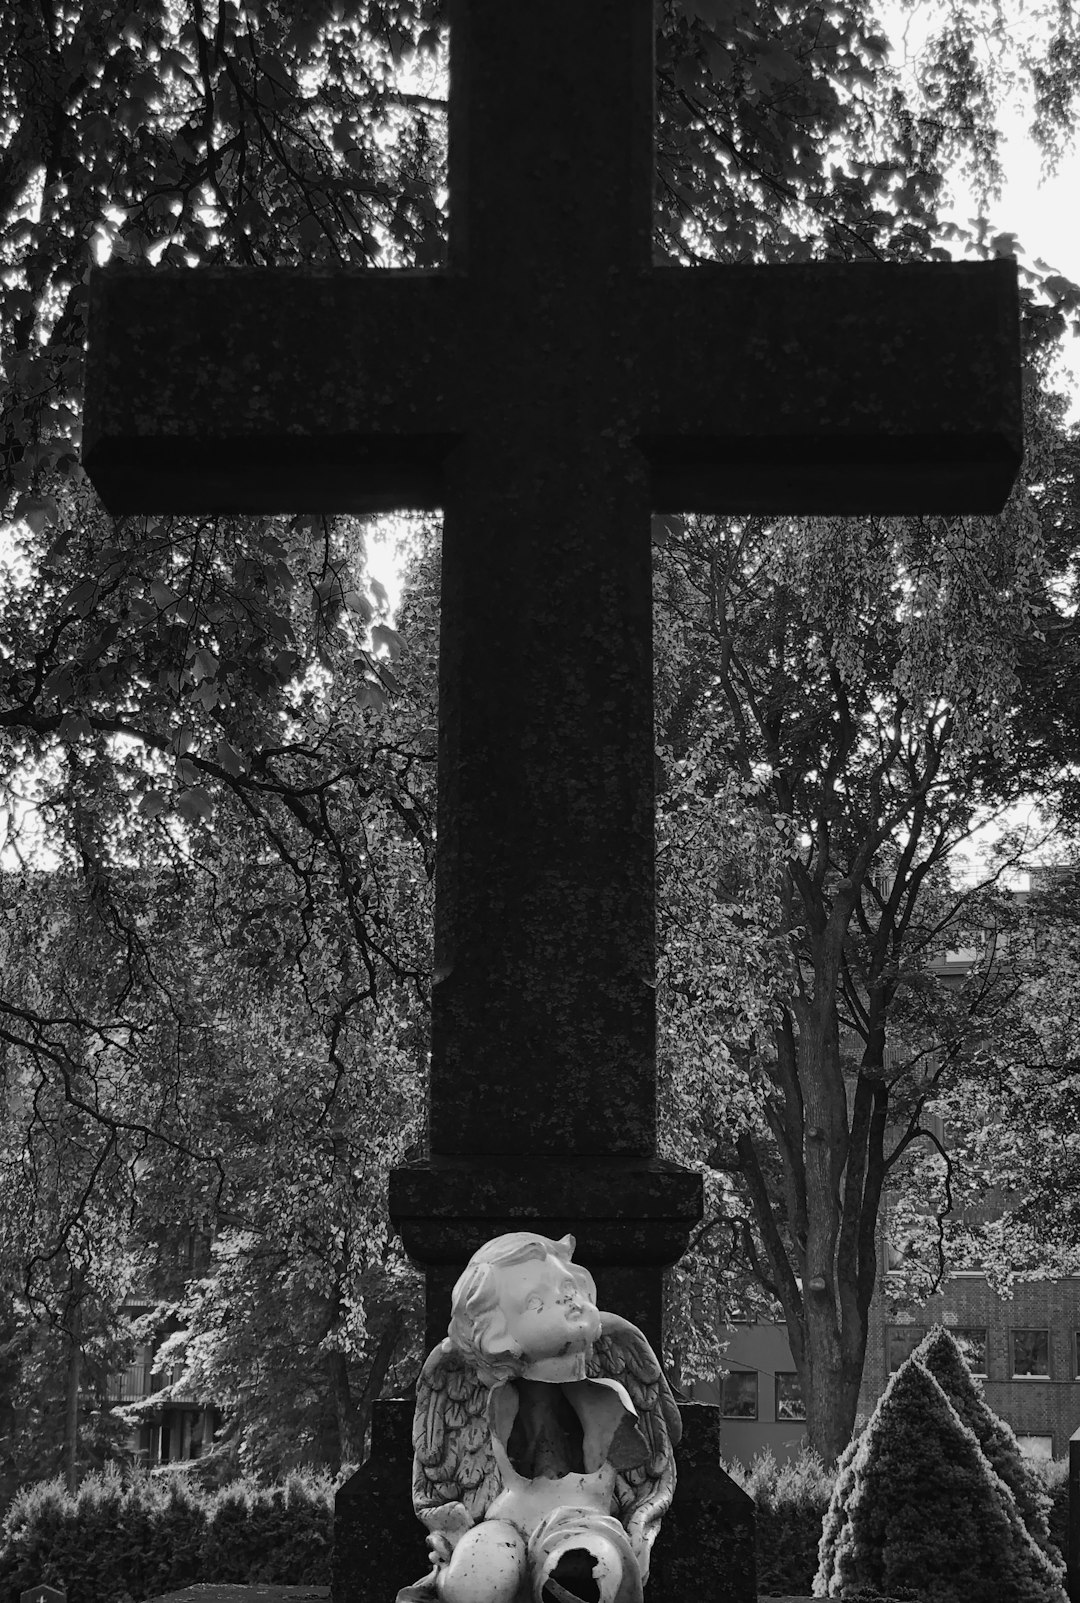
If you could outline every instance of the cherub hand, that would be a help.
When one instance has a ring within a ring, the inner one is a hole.
[[[473,1524],[462,1502],[452,1502],[427,1512],[424,1519],[429,1529],[427,1546],[430,1559],[438,1567],[448,1563],[454,1548],[462,1536],[471,1529]]]

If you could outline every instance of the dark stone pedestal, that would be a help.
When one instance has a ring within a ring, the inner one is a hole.
[[[576,1239],[574,1258],[595,1276],[599,1308],[614,1311],[640,1327],[656,1353],[661,1351],[663,1269],[683,1256],[691,1230],[702,1217],[702,1176],[661,1159],[569,1156],[558,1158],[507,1157],[430,1157],[392,1170],[389,1185],[389,1212],[410,1259],[426,1271],[426,1353],[446,1337],[453,1285],[478,1245],[508,1231],[535,1230],[555,1240],[570,1232]],[[582,1082],[589,1080],[588,1066],[582,1064]]]
[[[645,1596],[647,1603],[756,1603],[755,1503],[720,1467],[719,1407],[699,1402],[679,1402],[684,1434],[676,1454],[677,1480],[673,1502],[656,1539]]]
[[[685,1432],[677,1454],[678,1478],[675,1497],[655,1546],[645,1603],[756,1603],[754,1501],[725,1474],[719,1463],[719,1409],[705,1403],[680,1403]],[[414,1405],[411,1400],[384,1400],[374,1406],[371,1456],[337,1494],[335,1511],[332,1603],[393,1603],[398,1588],[428,1573],[424,1533],[411,1508],[411,1428]]]
[[[426,1555],[426,1532],[413,1511],[411,1492],[413,1399],[387,1399],[374,1403],[369,1457],[336,1494],[332,1567],[332,1603],[393,1603],[398,1589],[421,1578],[431,1570]]]

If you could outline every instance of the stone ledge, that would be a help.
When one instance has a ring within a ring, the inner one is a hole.
[[[591,1267],[608,1263],[669,1264],[683,1253],[688,1232],[701,1216],[702,1176],[662,1160],[606,1160],[594,1158],[563,1161],[489,1158],[423,1160],[393,1170],[389,1182],[389,1212],[411,1257],[426,1264],[445,1263],[463,1265],[478,1242],[509,1231],[530,1227],[556,1238],[568,1232],[577,1238],[576,1257]]]

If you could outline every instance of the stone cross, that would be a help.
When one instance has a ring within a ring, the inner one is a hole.
[[[429,1342],[445,1333],[449,1286],[475,1245],[525,1221],[554,1237],[571,1230],[608,1306],[637,1321],[660,1350],[660,1269],[680,1255],[700,1206],[698,1177],[656,1160],[650,514],[657,511],[872,513],[992,511],[1003,505],[1021,458],[1017,302],[1014,264],[653,266],[653,0],[549,0],[535,8],[494,0],[454,0],[450,8],[449,257],[446,271],[211,269],[97,274],[92,285],[85,462],[110,511],[265,512],[441,508],[444,516],[440,683],[439,830],[428,1159],[393,1176],[390,1205],[408,1249],[428,1270]]]

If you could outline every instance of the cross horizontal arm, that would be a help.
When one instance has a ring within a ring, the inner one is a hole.
[[[953,264],[820,264],[655,270],[644,296],[650,391],[638,439],[653,467],[653,506],[662,511],[841,513],[998,512],[1008,496],[1023,454],[1016,267],[1012,261]]]
[[[461,414],[453,393],[462,285],[444,274],[400,271],[346,273],[264,269],[132,270],[111,267],[91,279],[84,462],[105,504],[113,512],[195,512],[372,511],[440,505],[441,464]]]

